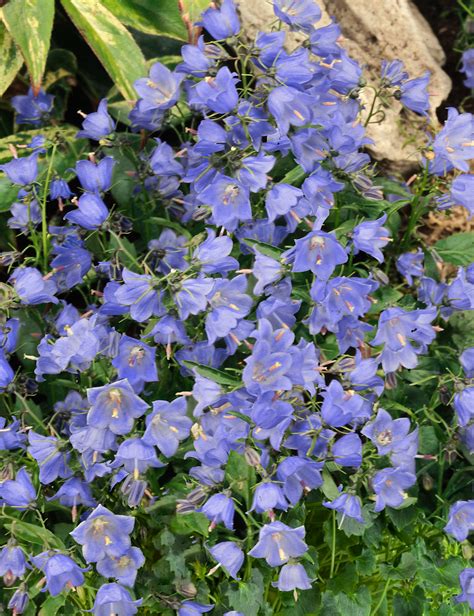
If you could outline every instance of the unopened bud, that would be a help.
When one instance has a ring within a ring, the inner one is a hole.
[[[178,592],[186,598],[191,599],[195,597],[197,593],[196,586],[190,581],[183,581],[178,584],[176,588]]]
[[[244,457],[247,463],[248,464],[253,467],[257,467],[261,465],[261,458],[259,453],[253,449],[249,448],[246,448],[244,452]]]
[[[423,474],[422,478],[422,482],[423,488],[427,491],[429,491],[433,489],[434,482],[432,477],[428,474]]]

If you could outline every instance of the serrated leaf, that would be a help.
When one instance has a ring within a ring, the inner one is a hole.
[[[474,232],[465,232],[463,233],[457,233],[436,242],[432,247],[442,260],[448,263],[460,266],[466,266],[471,264],[474,260]]]
[[[123,96],[128,100],[136,100],[137,94],[133,85],[138,78],[143,77],[148,73],[145,59],[139,47],[130,33],[114,14],[95,0],[61,0],[62,5],[91,48],[97,56]]]
[[[264,588],[263,577],[259,570],[253,569],[251,580],[244,583],[239,583],[237,588],[232,588],[228,590],[227,595],[229,606],[235,611],[244,613],[247,616],[258,616],[260,607],[264,604],[263,592]]]
[[[238,378],[233,377],[222,371],[206,366],[201,365],[193,361],[183,360],[183,364],[192,371],[196,371],[201,376],[222,385],[226,385],[234,387],[241,387],[242,383]]]
[[[23,542],[50,548],[54,548],[64,550],[65,547],[62,541],[54,534],[45,528],[37,525],[24,522],[20,520],[16,520],[13,522],[4,525],[12,535]]]
[[[49,50],[54,16],[54,0],[11,0],[2,8],[2,18],[12,38],[21,51],[26,64],[34,91],[38,92],[40,88]]]
[[[179,11],[178,0],[162,0],[158,3],[154,0],[102,0],[103,5],[119,19],[123,23],[147,34],[162,35],[184,41],[188,40],[188,33]]]
[[[4,95],[3,94],[10,85],[23,64],[23,58],[4,24],[0,21],[0,56],[1,60],[0,65],[0,96]]]

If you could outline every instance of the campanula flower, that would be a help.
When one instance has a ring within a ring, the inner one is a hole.
[[[186,601],[182,603],[177,612],[178,616],[199,616],[204,613],[208,612],[213,609],[214,605],[205,605],[199,604],[193,601]]]
[[[95,507],[97,504],[92,495],[92,493],[88,483],[77,477],[73,477],[66,480],[56,493],[47,499],[50,500],[58,500],[63,505],[69,507],[76,507],[79,505],[83,505],[89,507]]]
[[[186,320],[191,314],[198,314],[206,309],[208,302],[208,295],[211,291],[214,285],[214,280],[204,277],[200,277],[195,279],[190,279],[184,280],[175,296],[175,301],[178,308],[179,315],[182,320]]]
[[[234,511],[234,504],[231,498],[224,494],[219,493],[212,496],[207,501],[198,511],[203,513],[211,522],[211,530],[219,523],[223,523],[225,527],[231,530],[233,529]]]
[[[331,82],[331,87],[341,94],[347,94],[359,86],[362,74],[362,69],[359,63],[350,57],[345,50],[341,49],[339,57],[332,65],[329,71],[329,75]]]
[[[39,152],[34,152],[26,157],[12,159],[10,162],[0,165],[0,170],[4,171],[11,182],[22,186],[27,186],[35,181],[38,173],[38,163],[37,161]]]
[[[135,518],[130,516],[116,515],[101,505],[98,505],[85,521],[82,522],[70,533],[74,540],[82,546],[83,556],[87,563],[97,562],[106,556],[119,557],[122,555],[130,548],[131,544],[129,535],[132,531],[134,526]]]
[[[53,279],[61,292],[68,290],[77,285],[83,282],[84,278],[91,268],[92,262],[91,252],[81,247],[62,247],[55,250],[57,254],[51,262],[51,266],[54,272]]]
[[[65,214],[64,219],[87,230],[95,230],[103,224],[109,215],[108,209],[103,201],[97,194],[89,193],[84,193],[78,200],[76,204],[78,208]]]
[[[222,53],[220,49],[214,45],[205,43],[203,34],[198,39],[196,45],[187,44],[182,46],[181,51],[183,62],[176,67],[176,72],[180,72],[198,77],[205,77],[210,68],[214,66],[216,61]]]
[[[10,210],[12,215],[7,222],[10,229],[17,229],[28,234],[32,227],[36,227],[41,221],[41,209],[36,199],[32,199],[29,203],[23,202],[16,202],[11,205]]]
[[[24,467],[16,473],[16,479],[10,479],[0,483],[0,504],[10,506],[18,509],[21,511],[33,506],[36,500],[36,491],[31,481],[31,477]]]
[[[284,183],[280,183],[274,185],[267,193],[265,202],[265,206],[269,221],[273,222],[277,217],[286,215],[297,205],[298,201],[303,194],[302,190]]]
[[[460,70],[465,74],[466,78],[463,84],[468,88],[474,88],[474,48],[471,48],[464,51],[462,55],[462,64]]]
[[[385,247],[390,241],[390,232],[387,228],[383,226],[387,219],[386,213],[378,219],[373,221],[364,221],[355,227],[353,233],[354,255],[361,251],[374,257],[380,263],[384,262],[384,257],[381,248]]]
[[[73,195],[66,180],[61,178],[57,178],[51,181],[50,188],[49,198],[52,200],[67,199]]]
[[[324,400],[321,409],[321,414],[324,421],[331,427],[338,427],[346,425],[356,419],[363,408],[364,402],[363,398],[352,390],[345,391],[339,381],[333,379],[323,394]]]
[[[305,533],[304,527],[292,528],[279,521],[275,521],[262,527],[259,534],[259,539],[257,543],[248,553],[252,557],[265,559],[269,566],[274,567],[287,563],[290,558],[300,557],[307,551],[308,547],[304,541]]]
[[[235,85],[238,79],[236,74],[231,72],[227,67],[222,67],[218,71],[215,77],[207,77],[199,82],[191,88],[188,97],[189,104],[201,107],[207,107],[212,111],[216,113],[227,113],[232,111],[237,105],[239,99],[237,90]]]
[[[146,422],[146,428],[143,439],[146,443],[157,446],[160,451],[167,457],[171,457],[176,453],[180,442],[189,436],[193,421],[187,417],[187,405],[185,397],[178,397],[170,403],[165,401],[159,400],[152,402],[153,408],[151,413],[147,415]]]
[[[430,73],[426,72],[423,76],[403,82],[400,87],[400,100],[403,105],[409,109],[421,115],[426,115],[430,108],[429,95],[427,88],[430,82]]]
[[[248,156],[241,160],[240,167],[237,171],[236,175],[241,184],[248,187],[250,191],[256,193],[265,188],[268,182],[269,176],[267,175],[271,170],[275,163],[275,157],[260,153],[255,156]]]
[[[367,424],[360,432],[375,444],[380,455],[388,455],[393,449],[402,447],[410,429],[410,421],[406,418],[402,418],[394,420],[388,412],[380,408],[374,421]]]
[[[210,206],[215,224],[219,226],[223,226],[229,231],[235,230],[239,221],[251,219],[252,215],[249,197],[249,192],[248,188],[235,179],[220,174],[218,177],[198,194],[198,199],[202,204]]]
[[[407,496],[405,489],[410,488],[416,482],[416,478],[414,474],[402,469],[396,468],[386,468],[376,473],[372,481],[372,485],[376,496],[376,501],[374,509],[377,512],[383,510],[386,506],[395,507],[402,505]]]
[[[133,319],[138,322],[144,322],[153,315],[158,316],[162,316],[165,312],[161,302],[161,292],[155,289],[157,281],[151,275],[141,275],[124,268],[122,275],[124,284],[115,292],[115,299],[119,305],[130,306],[130,314]]]
[[[406,278],[408,284],[413,285],[413,278],[417,278],[423,276],[424,270],[423,261],[424,263],[424,253],[419,247],[416,253],[404,253],[397,258],[396,265],[398,272]]]
[[[302,564],[298,563],[289,563],[284,565],[280,571],[277,583],[272,581],[272,586],[273,586],[284,592],[293,591],[297,589],[306,590],[311,588],[311,581]]]
[[[312,111],[311,106],[313,102],[309,96],[290,86],[282,86],[274,89],[270,92],[268,99],[268,109],[274,118],[281,133],[286,134],[291,126],[296,126],[300,127],[310,123],[312,119]]]
[[[254,287],[253,292],[256,295],[260,295],[266,286],[279,280],[283,274],[283,268],[280,262],[259,252],[259,250],[255,248],[255,260],[253,266],[252,273],[257,280],[257,282]]]
[[[23,614],[27,607],[29,602],[29,597],[24,585],[22,584],[14,593],[8,603],[8,609],[12,610],[13,614],[16,616],[20,614]]]
[[[436,308],[419,309],[408,312],[398,307],[394,307],[381,312],[377,333],[371,343],[374,347],[384,343],[384,348],[381,354],[382,368],[387,372],[394,372],[400,366],[413,369],[418,363],[417,355],[426,352],[427,347],[436,336],[436,332],[431,323],[436,316]],[[411,343],[416,343],[416,347]]]
[[[139,340],[123,335],[120,339],[118,350],[118,355],[111,361],[112,365],[116,368],[119,379],[127,379],[137,393],[142,391],[146,382],[154,382],[158,381],[158,377],[155,354],[155,349],[144,343]]]
[[[471,219],[474,215],[474,176],[469,174],[461,174],[454,179],[451,185],[450,196],[454,204],[463,206],[468,212]]]
[[[138,608],[142,603],[142,599],[137,600],[133,600],[129,592],[119,584],[113,583],[109,583],[101,586],[97,592],[94,603],[93,610],[94,616],[108,616],[111,614],[120,614],[120,616],[132,616],[138,612]]]
[[[0,348],[0,391],[6,388],[13,381],[15,373],[9,363],[5,356],[4,350]],[[1,435],[0,437],[0,443],[1,441]]]
[[[361,500],[358,496],[344,492],[342,492],[336,499],[330,502],[324,500],[323,505],[328,508],[336,511],[342,515],[342,519],[346,516],[355,520],[362,524],[365,522],[362,516],[362,511]]]
[[[6,353],[12,353],[16,350],[20,328],[20,319],[16,318],[10,318],[2,324],[0,324],[0,348]]]
[[[132,587],[134,586],[138,569],[144,565],[145,561],[144,555],[140,549],[136,547],[130,547],[123,555],[116,557],[106,555],[104,558],[97,562],[96,566],[98,573],[104,577],[111,578],[115,578],[117,582],[125,586]]]
[[[87,394],[88,400],[91,406],[87,416],[88,425],[98,428],[108,428],[115,434],[124,435],[129,433],[133,427],[134,419],[143,416],[149,405],[136,395],[132,387],[126,378],[113,383],[99,387],[92,388],[87,390]]]
[[[29,87],[28,94],[13,96],[10,102],[16,112],[16,116],[15,120],[17,124],[30,124],[34,126],[38,126],[49,119],[49,116],[53,109],[54,96],[48,94],[41,88],[36,96],[33,92],[33,88]]]
[[[14,288],[18,296],[23,304],[28,304],[32,305],[46,303],[58,303],[58,299],[54,295],[57,291],[57,287],[53,280],[43,277],[40,271],[35,268],[29,267],[20,267],[14,271],[10,279],[14,284]]]
[[[209,342],[213,343],[217,339],[226,336],[231,330],[235,328],[240,320],[248,315],[251,309],[253,302],[252,298],[245,293],[248,285],[247,277],[242,274],[230,280],[221,279],[216,280],[208,297],[208,302],[211,310],[206,319],[205,327]]]
[[[221,274],[238,269],[239,265],[238,260],[228,255],[232,252],[233,244],[232,239],[228,236],[222,236],[216,237],[216,233],[212,228],[207,228],[207,237],[195,250],[193,254],[193,260],[197,261],[202,272],[206,274]]]
[[[240,24],[236,9],[233,0],[223,0],[219,9],[215,8],[209,8],[202,13],[200,25],[204,27],[215,40],[225,39],[237,34],[240,29]]]
[[[244,561],[244,554],[241,548],[233,541],[224,541],[209,548],[209,551],[212,556],[229,574],[233,578],[238,580],[237,575]]]
[[[400,60],[386,61],[382,61],[381,76],[382,84],[391,87],[400,86],[408,79],[408,75],[405,70],[404,63]]]
[[[84,583],[84,577],[83,572],[88,569],[81,569],[69,556],[51,551],[46,551],[30,559],[33,565],[39,569],[45,574],[46,580],[46,584],[44,591],[48,591],[52,596],[56,596],[60,594],[65,587],[72,588],[80,586]]]
[[[145,472],[150,467],[158,468],[166,466],[159,461],[156,455],[154,447],[145,443],[143,439],[139,438],[131,438],[122,442],[119,447],[112,465],[114,468],[121,466],[129,473],[133,474],[134,478],[138,479],[140,474]]]
[[[434,157],[430,158],[429,167],[430,172],[437,175],[443,175],[454,169],[458,169],[463,172],[469,173],[469,162],[474,156],[474,116],[469,113],[459,113],[455,108],[448,108],[448,117],[443,128],[435,137],[433,141],[433,149]]]
[[[26,437],[21,428],[20,421],[13,416],[11,424],[7,425],[7,420],[3,416],[0,420],[0,450],[10,450],[18,448],[24,448],[26,439]]]
[[[105,192],[109,190],[111,185],[113,168],[116,162],[111,156],[106,156],[97,163],[87,160],[79,160],[76,164],[75,170],[78,179],[81,185],[84,190],[93,193]]]
[[[293,264],[292,268],[294,272],[304,272],[310,270],[321,280],[327,280],[333,273],[337,265],[341,264],[346,262],[348,258],[347,253],[334,236],[322,231],[315,231],[310,233],[301,239],[297,239],[295,243]]]
[[[273,509],[277,509],[287,511],[288,507],[288,504],[284,496],[283,489],[276,483],[268,482],[264,482],[256,486],[252,504],[250,511],[255,511],[258,513],[272,512]]]
[[[301,499],[303,493],[322,486],[322,478],[320,472],[320,466],[314,461],[304,457],[290,456],[282,460],[278,466],[277,471],[277,477],[283,484],[283,493],[293,506]]]
[[[467,378],[474,378],[474,347],[469,347],[464,350],[460,356],[460,362],[464,372]]]
[[[64,449],[65,443],[52,436],[45,436],[38,434],[31,429],[28,433],[28,442],[29,440],[28,453],[37,461],[39,468],[39,478],[42,484],[47,484],[51,483],[59,477],[66,478],[71,476],[72,472],[68,465],[70,454]]]
[[[96,112],[92,112],[85,117],[82,123],[82,129],[77,134],[77,138],[88,138],[97,141],[111,134],[115,130],[116,124],[108,112],[107,105],[107,99],[101,99]]]
[[[458,501],[450,507],[448,522],[444,529],[448,533],[460,541],[466,540],[470,532],[474,530],[474,500],[470,500],[468,501]]]
[[[24,552],[22,548],[10,542],[0,551],[0,573],[6,586],[11,586],[17,578],[21,578],[24,576],[27,566],[27,564]]]
[[[139,79],[134,83],[135,88],[144,101],[148,108],[157,108],[162,111],[169,109],[176,103],[180,95],[180,87],[184,76],[171,71],[164,65],[157,61],[150,69],[149,77]]]
[[[341,437],[332,445],[332,453],[335,463],[341,466],[359,467],[362,462],[362,443],[360,437],[356,434],[347,434]]]
[[[252,407],[251,417],[256,426],[253,432],[253,436],[258,440],[262,441],[268,439],[275,450],[279,451],[285,433],[292,422],[294,410],[290,403],[280,400],[273,400],[274,395],[271,390],[260,395]]]
[[[465,568],[460,574],[459,579],[462,591],[462,593],[456,596],[455,600],[459,603],[463,602],[467,602],[470,608],[474,610],[474,568]]]
[[[295,30],[300,30],[304,32],[311,32],[317,22],[321,17],[321,11],[315,0],[275,0],[273,3],[273,8],[276,16],[285,23]]]

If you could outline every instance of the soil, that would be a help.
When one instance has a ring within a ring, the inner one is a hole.
[[[439,120],[443,122],[446,118],[446,107],[462,108],[463,111],[474,113],[474,97],[470,96],[470,92],[463,84],[463,74],[459,72],[461,56],[459,49],[465,48],[467,41],[467,35],[462,33],[469,29],[474,31],[474,24],[466,25],[465,17],[457,0],[413,0],[415,4],[428,22],[439,40],[446,54],[446,62],[444,69],[452,79],[453,87],[445,105],[441,106],[438,111]],[[474,34],[471,33],[471,41],[474,47]],[[473,4],[472,0],[466,0],[466,5]]]

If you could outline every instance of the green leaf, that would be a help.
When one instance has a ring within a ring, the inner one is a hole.
[[[454,234],[435,243],[432,247],[441,258],[445,262],[460,266],[466,266],[471,264],[474,260],[474,232],[463,232]]]
[[[53,23],[54,13],[54,0],[10,0],[2,9],[3,20],[15,43],[20,49],[26,63],[34,91],[38,92],[40,88],[48,54]],[[4,60],[2,55],[2,65]]]
[[[201,376],[222,385],[226,385],[234,387],[241,387],[242,383],[238,378],[233,377],[222,371],[206,366],[201,365],[193,361],[183,360],[183,362],[190,370],[195,371]]]
[[[398,616],[422,616],[424,613],[424,605],[425,601],[424,594],[421,588],[417,587],[417,592],[412,592],[410,596],[406,596],[396,595],[393,600],[393,607],[394,613]]]
[[[7,30],[4,24],[0,22],[0,56],[1,60],[0,65],[0,95],[1,97],[13,80],[23,64],[23,57],[18,51],[16,46],[11,36]]]
[[[162,35],[184,41],[188,41],[188,33],[179,11],[178,0],[162,0],[157,4],[156,0],[102,0],[102,4],[123,23],[135,29],[148,34],[157,35]]]
[[[193,513],[178,514],[171,520],[170,529],[173,533],[180,535],[188,535],[197,533],[205,537],[207,537],[209,533],[209,520],[203,513],[191,512]]]
[[[228,590],[227,595],[229,606],[232,610],[244,613],[247,616],[258,616],[260,607],[264,604],[263,590],[264,591],[263,575],[257,569],[253,569],[251,580],[247,582],[240,582],[237,588],[232,588]]]
[[[272,258],[276,260],[279,260],[283,251],[283,250],[276,247],[270,244],[256,240],[245,238],[241,241],[245,244],[251,248],[256,248],[260,253],[264,255]]]
[[[330,500],[334,500],[340,496],[340,493],[335,482],[334,481],[331,475],[325,467],[322,472],[323,483],[321,487],[324,495]]]
[[[65,549],[63,542],[54,534],[45,528],[37,525],[24,522],[20,520],[15,520],[13,523],[4,524],[8,531],[18,540],[27,544],[31,543],[36,545],[63,550]]]
[[[128,100],[136,100],[137,94],[133,85],[138,78],[146,76],[147,70],[145,59],[140,49],[130,33],[120,21],[106,8],[96,0],[61,0],[63,6],[71,19],[99,59],[123,96]]]
[[[49,596],[43,604],[41,608],[38,613],[38,616],[54,616],[58,613],[60,609],[64,607],[66,600],[66,596],[62,595],[57,596]]]
[[[5,175],[0,178],[0,212],[4,212],[8,211],[10,207],[15,201],[20,187],[13,185]]]
[[[210,0],[182,0],[183,9],[183,17],[188,19],[193,24],[199,20],[201,15],[204,10],[208,8],[210,4]]]

